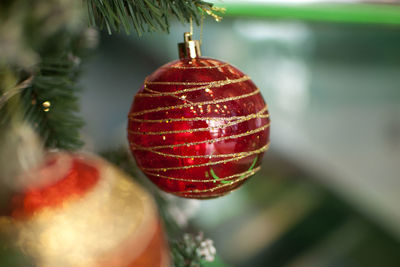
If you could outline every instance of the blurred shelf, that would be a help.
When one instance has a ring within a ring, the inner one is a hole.
[[[338,3],[334,3],[330,1],[301,1],[297,2],[289,1],[259,1],[255,2],[235,1],[226,1],[223,3],[215,2],[216,5],[227,9],[225,17],[243,17],[266,18],[271,18],[292,19],[314,21],[338,22],[347,23],[360,23],[379,24],[400,25],[400,5],[371,3],[356,3],[349,1],[346,3],[342,2]]]

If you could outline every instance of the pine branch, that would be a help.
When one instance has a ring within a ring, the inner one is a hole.
[[[16,86],[2,94],[0,106],[1,113],[0,120],[0,124],[3,130],[10,126],[12,121],[26,121],[31,124],[43,141],[47,148],[57,148],[71,150],[79,148],[83,144],[79,137],[79,130],[83,124],[83,121],[75,115],[78,110],[78,98],[76,94],[79,90],[76,84],[79,68],[76,57],[65,55],[60,58],[51,58],[43,59],[41,63],[36,67],[36,71],[25,78],[26,74],[22,73],[16,76],[22,77],[23,81]]]
[[[90,33],[82,21],[82,14],[79,10],[79,3],[72,1],[60,1],[56,0],[36,1],[15,0],[0,2],[0,57],[2,61],[0,65],[0,128],[4,130],[14,124],[22,123],[25,119],[34,127],[47,147],[71,150],[79,148],[82,144],[79,137],[79,130],[83,124],[82,120],[77,117],[78,103],[77,94],[79,90],[77,83],[80,65],[80,57],[84,56],[91,46]]]
[[[103,29],[105,27],[110,34],[114,31],[120,32],[122,29],[128,34],[134,30],[140,35],[147,31],[150,32],[156,31],[169,32],[170,23],[169,18],[171,16],[175,17],[182,22],[189,22],[191,18],[199,25],[202,9],[209,15],[216,16],[211,12],[212,4],[201,0],[176,0],[172,1],[166,0],[85,0],[89,18],[89,24],[93,26],[98,26]]]
[[[76,115],[79,109],[78,96],[80,89],[77,85],[77,82],[80,71],[80,63],[81,59],[77,55],[84,56],[92,44],[89,35],[91,30],[87,30],[71,36],[69,32],[63,31],[47,39],[47,43],[42,47],[39,55],[41,59],[39,63],[29,70],[28,74],[16,67],[8,66],[4,69],[14,74],[20,81],[24,81],[2,95],[6,96],[0,106],[2,112],[0,118],[0,124],[4,127],[10,126],[9,122],[17,117],[21,120],[25,120],[31,124],[39,135],[47,148],[54,148],[70,150],[74,150],[79,148],[84,144],[80,139],[79,131],[83,124],[83,120]]]
[[[58,59],[49,58],[43,59],[39,67],[39,71],[35,76],[32,85],[24,90],[21,96],[24,118],[33,125],[45,143],[45,146],[49,148],[57,148],[70,150],[79,148],[83,144],[79,137],[79,129],[83,126],[83,121],[75,114],[78,110],[78,98],[76,94],[79,90],[76,84],[79,64],[76,63],[77,59],[71,55],[65,55]]]

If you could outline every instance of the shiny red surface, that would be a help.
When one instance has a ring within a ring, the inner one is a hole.
[[[194,129],[221,125],[229,122],[228,120],[212,121],[145,122],[139,122],[130,119],[128,125],[128,138],[131,143],[132,151],[137,163],[140,168],[160,168],[179,167],[202,164],[231,158],[232,157],[216,158],[178,158],[156,154],[150,151],[132,149],[132,143],[145,147],[165,145],[173,145],[208,140],[240,134],[253,130],[269,123],[269,118],[255,118],[225,128],[213,129],[207,131],[189,132]],[[209,198],[225,194],[240,186],[244,180],[228,185],[217,180],[210,182],[202,182],[200,181],[212,179],[211,172],[220,178],[226,177],[247,171],[255,163],[254,169],[261,163],[263,153],[259,153],[238,160],[207,166],[184,169],[161,171],[154,172],[169,177],[198,180],[200,182],[182,181],[168,179],[146,174],[148,178],[156,184],[161,189],[181,196],[193,198]],[[147,78],[147,82],[210,82],[243,77],[243,73],[234,67],[218,60],[203,58],[191,60],[180,60],[169,63],[161,67]],[[228,118],[234,116],[244,116],[257,113],[265,107],[265,103],[260,93],[237,100],[227,101],[199,106],[172,109],[167,111],[157,111],[135,116],[136,119],[157,120],[175,118],[185,118],[208,117]],[[201,90],[178,94],[177,96],[135,97],[130,112],[130,116],[135,112],[162,107],[211,101],[248,94],[258,89],[251,80],[238,82],[207,90]],[[219,141],[214,143],[210,142],[187,146],[157,149],[157,151],[170,154],[188,156],[230,154],[255,150],[261,148],[269,142],[269,127],[263,130],[246,136]],[[198,87],[200,85],[182,85],[148,84],[147,87],[152,90],[162,92],[172,92],[188,88]],[[175,130],[188,130],[183,133],[149,135],[145,132],[175,131]],[[218,68],[194,68],[214,65],[223,65]],[[150,93],[142,87],[139,93]],[[132,131],[140,132],[142,134],[132,133]],[[223,185],[222,189],[215,188]],[[190,190],[194,192],[182,193]],[[200,192],[195,190],[206,191]]]
[[[84,194],[92,188],[96,184],[99,179],[99,172],[97,168],[88,163],[82,158],[77,157],[72,159],[72,165],[66,176],[60,179],[56,182],[48,186],[40,188],[30,189],[23,193],[14,196],[12,200],[12,210],[11,215],[15,218],[24,218],[30,216],[44,208],[47,208],[61,206],[64,201],[69,200],[74,197],[80,196]],[[57,159],[53,157],[43,165],[42,168],[51,168]]]

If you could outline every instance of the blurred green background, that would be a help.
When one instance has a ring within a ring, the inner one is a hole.
[[[248,74],[260,88],[269,106],[272,120],[271,135],[271,148],[265,156],[262,171],[248,181],[240,190],[220,199],[201,201],[175,199],[182,207],[182,221],[190,219],[189,228],[200,229],[214,240],[220,258],[212,266],[308,266],[360,266],[383,267],[400,266],[400,134],[400,25],[400,13],[397,6],[385,5],[366,6],[361,4],[326,6],[300,5],[296,7],[276,4],[259,8],[246,1],[225,1],[228,10],[223,22],[217,23],[208,18],[204,23],[202,55],[229,62]],[[126,119],[133,97],[146,76],[165,63],[177,59],[177,44],[189,27],[175,22],[169,34],[148,34],[143,37],[120,35],[102,35],[99,49],[85,68],[82,83],[85,89],[82,101],[82,112],[87,122],[84,133],[88,149],[99,151],[126,144]],[[195,26],[195,35],[200,36],[200,28]],[[343,13],[346,7],[351,7],[352,12]],[[336,19],[329,19],[328,13],[333,13]],[[237,8],[240,3],[248,8]]]

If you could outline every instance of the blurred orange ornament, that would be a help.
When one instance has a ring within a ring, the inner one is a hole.
[[[92,156],[85,156],[78,154],[55,153],[48,155],[43,165],[25,174],[26,181],[32,181],[31,177],[36,177],[36,183],[27,185],[24,191],[13,195],[8,210],[2,212],[8,214],[0,217],[0,232],[5,243],[25,254],[32,262],[33,266],[108,266],[117,267],[121,266],[160,267],[169,266],[169,254],[164,235],[154,202],[150,195],[142,188],[133,182],[123,173],[102,159]]]

